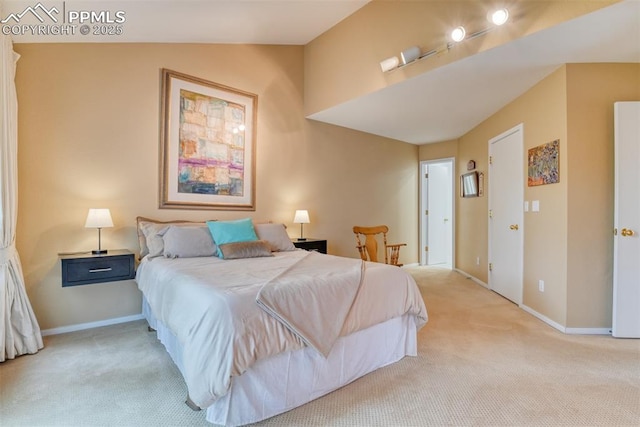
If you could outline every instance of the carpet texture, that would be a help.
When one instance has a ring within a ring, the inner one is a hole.
[[[372,373],[339,390],[308,404],[258,424],[270,426],[640,426],[640,340],[620,340],[605,336],[585,336],[565,335],[548,326],[501,297],[453,271],[436,268],[415,268],[409,270],[420,286],[429,314],[429,323],[418,333],[419,354]],[[130,323],[54,336],[45,337],[45,348],[35,355],[25,356],[0,364],[0,426],[208,426],[204,412],[192,412],[184,403],[186,388],[179,372],[153,333],[146,332],[146,322],[139,321]]]

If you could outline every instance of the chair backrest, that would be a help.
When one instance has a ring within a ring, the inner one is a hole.
[[[352,231],[355,233],[357,241],[357,245],[361,258],[366,261],[378,262],[378,243],[377,239],[382,235],[384,254],[385,258],[384,262],[388,264],[386,245],[387,247],[387,239],[386,235],[388,231],[388,227],[384,225],[370,227],[354,226]],[[363,244],[360,237],[364,237],[364,244]]]

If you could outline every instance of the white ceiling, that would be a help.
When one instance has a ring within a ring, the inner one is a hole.
[[[640,0],[628,0],[606,8],[442,67],[413,78],[312,115],[309,118],[415,144],[423,144],[456,139],[469,131],[525,92],[561,65],[567,63],[610,62],[640,62]]]
[[[640,62],[640,0],[628,0],[439,68],[386,88],[314,114],[309,118],[415,144],[430,143],[458,138],[486,119],[530,88],[562,64],[588,62]],[[15,42],[187,42],[210,43],[306,44],[366,4],[370,0],[242,0],[174,1],[152,0],[123,1],[113,0],[67,1],[41,0],[48,9],[55,6],[60,10],[125,11],[126,21],[122,24],[123,34],[110,36],[83,35],[78,31],[73,35],[32,36],[28,34],[13,36]],[[3,3],[2,18],[6,18],[9,12],[18,13],[37,4],[37,0],[19,1],[8,0]],[[28,13],[22,22],[36,19]]]

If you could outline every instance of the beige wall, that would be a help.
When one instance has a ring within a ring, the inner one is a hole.
[[[526,182],[526,155],[529,148],[560,139],[560,183],[526,188],[523,197],[528,201],[539,200],[540,213],[528,212],[524,215],[524,287],[523,304],[563,326],[570,328],[606,328],[611,326],[612,283],[613,171],[613,101],[640,99],[640,64],[570,64],[561,67],[520,97],[459,139],[457,167],[462,168],[470,158],[476,160],[478,170],[486,170],[488,140],[523,122],[524,127],[524,182]],[[468,200],[457,199],[456,267],[484,281],[488,280],[486,262],[478,269],[475,265],[475,258],[479,253],[483,261],[487,255],[487,197]],[[538,292],[538,280],[545,280],[545,292]]]
[[[614,124],[613,104],[617,101],[640,101],[640,64],[568,64],[567,69],[567,95],[569,158],[568,227],[567,291],[568,295],[567,327],[611,327],[612,305],[613,236],[614,168]]]
[[[509,0],[497,2],[469,0],[453,1],[449,0],[405,1],[374,0],[305,46],[305,114],[309,115],[402,81],[476,53],[481,52],[612,4],[620,0],[577,1],[537,0]],[[408,67],[385,73],[381,72],[379,62],[392,56],[399,57],[402,50],[412,46],[419,46],[424,53],[435,48],[447,47],[449,32],[456,26],[464,24],[469,34],[489,27],[486,17],[489,6],[506,7],[510,10],[510,22],[500,29],[464,43],[442,53],[417,62]]]
[[[386,223],[391,227],[391,240],[409,243],[400,260],[406,263],[418,262],[417,230],[418,150],[416,146],[303,119],[303,47],[295,46],[143,44],[24,44],[14,47],[21,54],[16,79],[19,102],[19,210],[17,244],[23,264],[27,290],[42,329],[85,323],[140,313],[140,294],[133,281],[61,288],[59,252],[87,251],[96,247],[96,231],[83,228],[88,207],[110,207],[116,227],[103,230],[103,247],[136,250],[135,217],[202,219],[251,217],[287,223],[292,238],[297,236],[300,228],[292,223],[294,209],[309,209],[312,223],[305,226],[305,235],[327,239],[330,253],[357,257],[352,225]],[[158,172],[160,68],[167,68],[258,94],[257,165],[257,210],[253,212],[158,210]]]
[[[434,160],[448,158],[453,158],[457,157],[458,147],[458,140],[452,140],[450,141],[445,141],[437,143],[426,144],[419,146],[419,160],[421,161]]]
[[[524,235],[523,304],[562,325],[566,325],[566,305],[567,219],[567,190],[571,172],[568,168],[568,155],[566,96],[566,67],[561,67],[515,102],[515,107],[523,111],[524,135],[524,183],[527,177],[527,154],[529,149],[558,139],[560,146],[559,161],[560,183],[529,187],[525,184],[524,198],[532,205],[532,201],[539,200],[540,212],[529,211],[524,214]],[[545,280],[545,290],[542,294],[538,289],[538,280]]]

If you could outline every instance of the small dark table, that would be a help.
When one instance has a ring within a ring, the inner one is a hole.
[[[59,254],[62,265],[62,287],[127,280],[135,278],[135,267],[134,254],[128,250],[110,250],[105,254],[94,255],[90,252],[85,253],[63,254]]]
[[[291,239],[295,247],[298,248],[310,251],[316,251],[327,255],[327,240],[309,238],[305,240]]]

